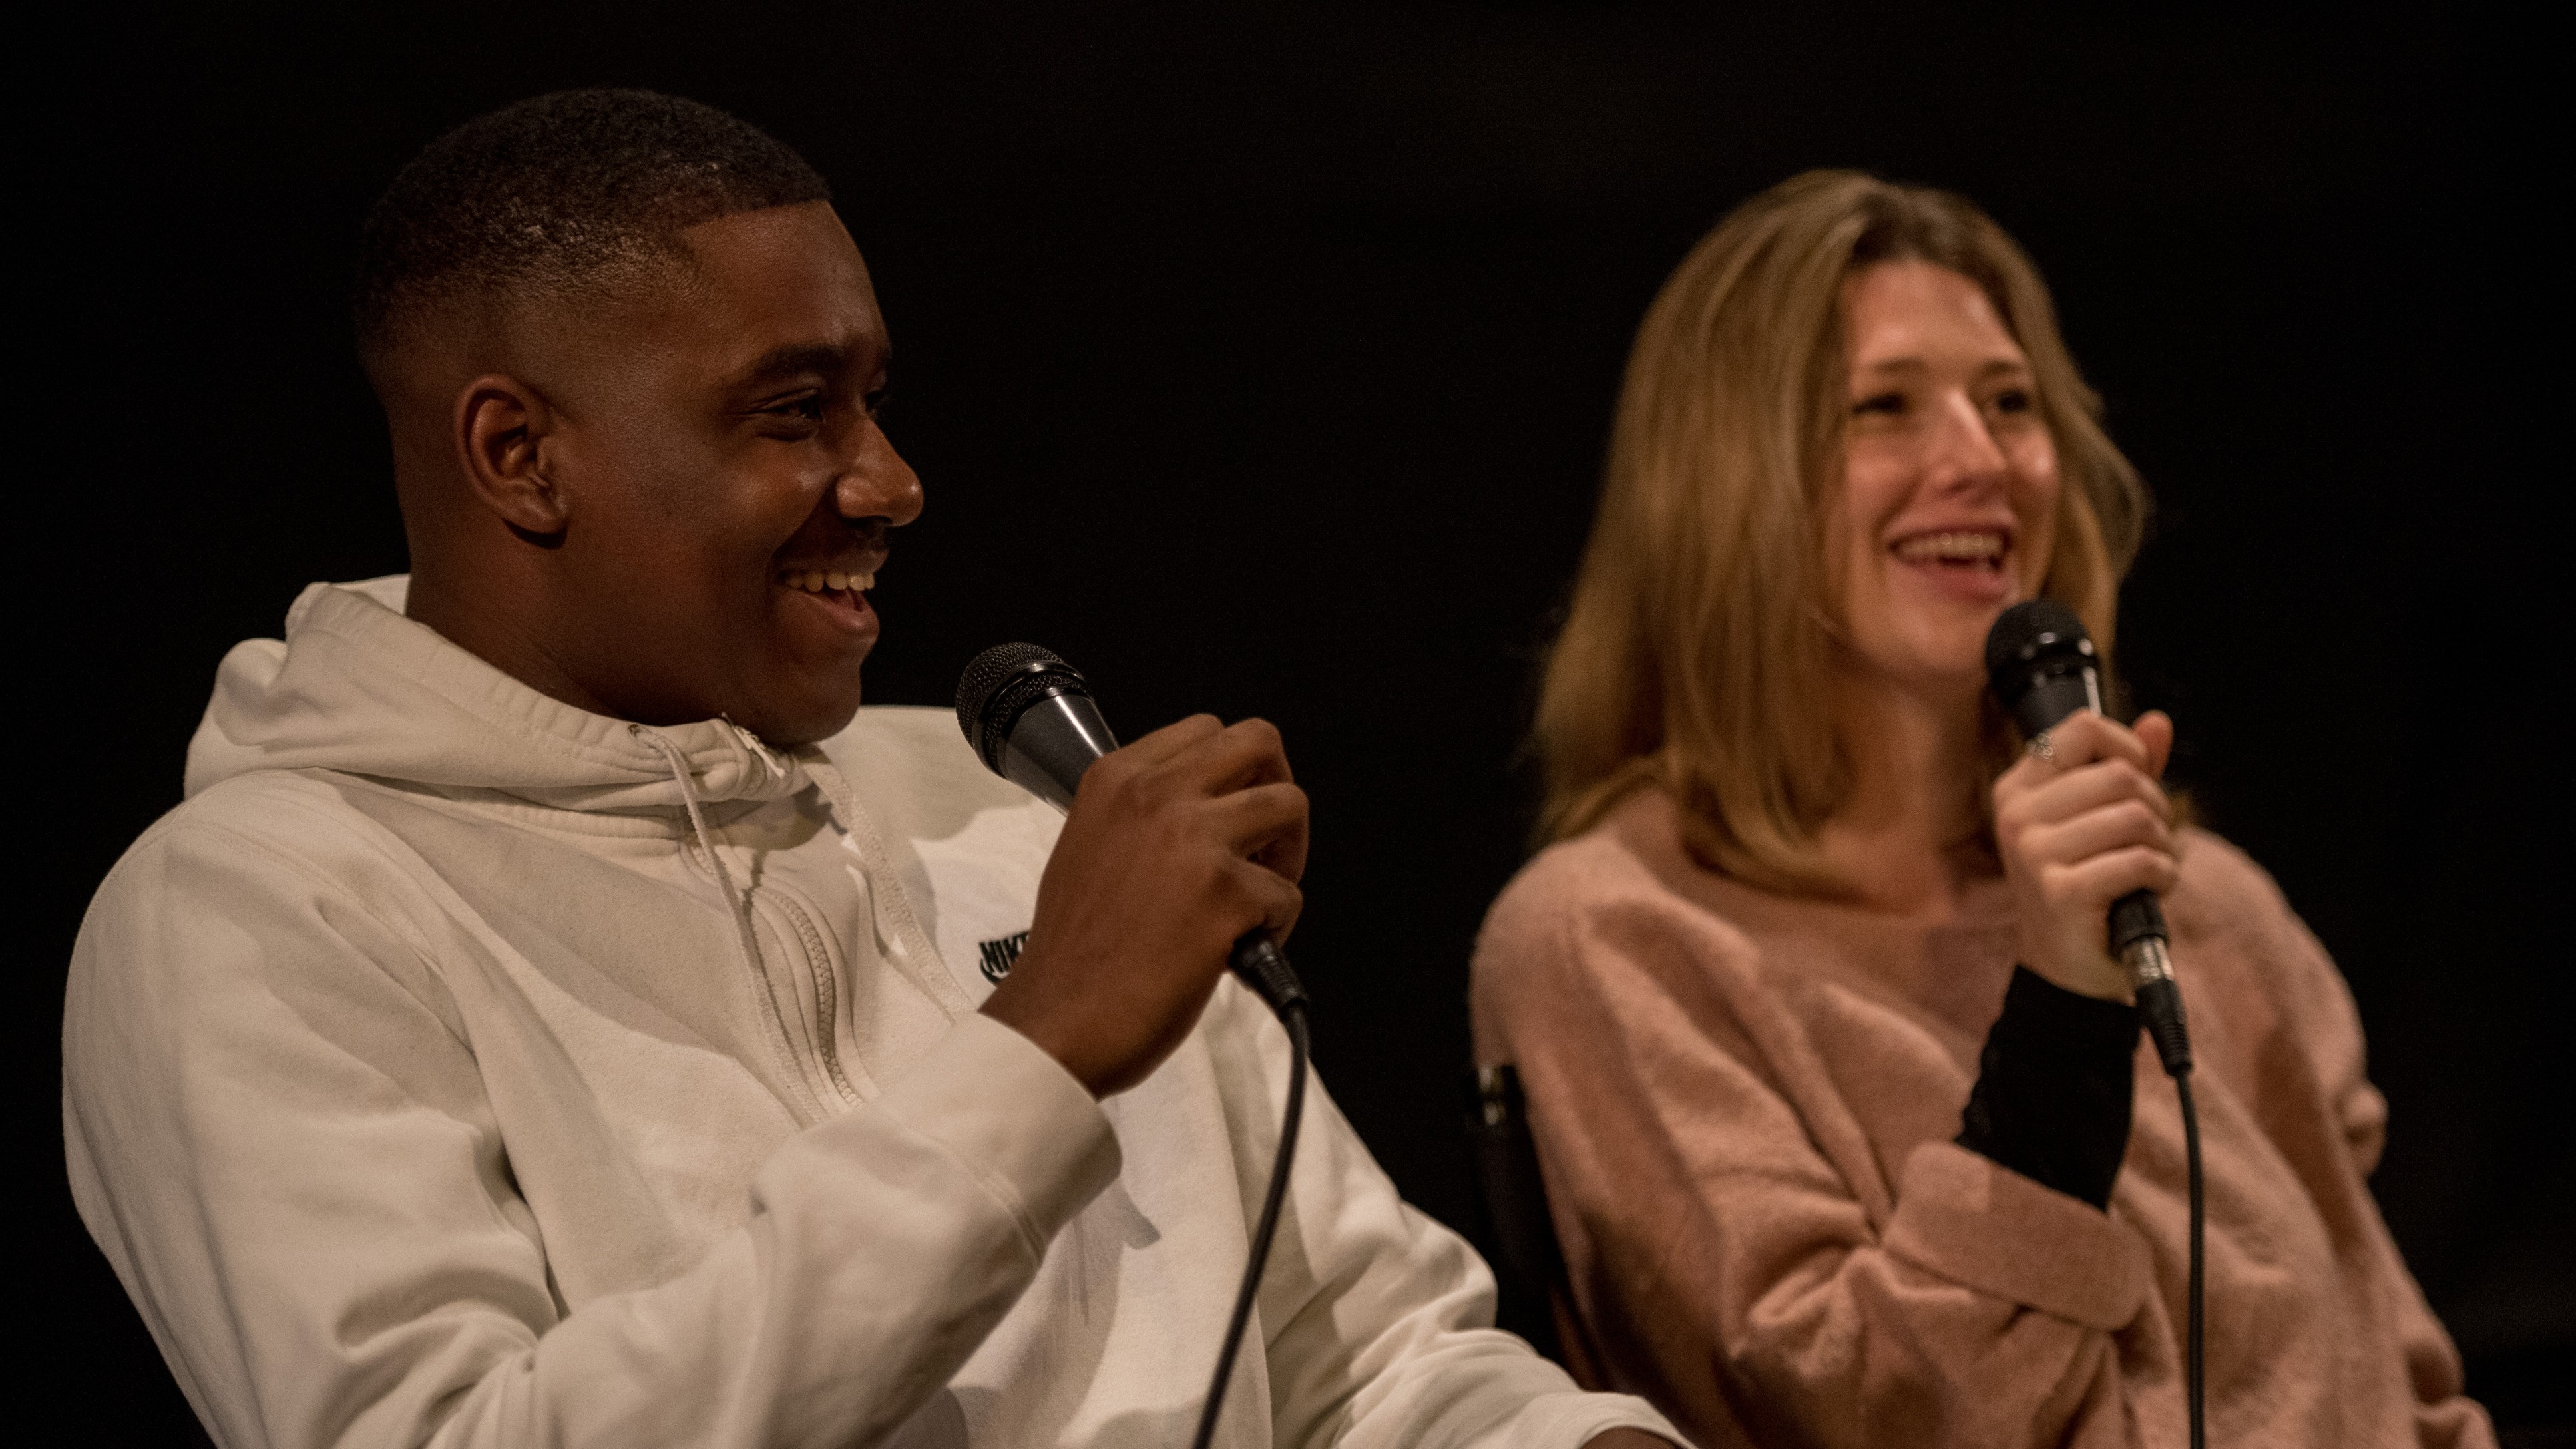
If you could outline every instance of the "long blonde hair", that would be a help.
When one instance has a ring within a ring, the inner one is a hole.
[[[2039,413],[2057,445],[2063,487],[2045,593],[2073,607],[2109,659],[2118,583],[2134,555],[2149,505],[2142,482],[2099,425],[2100,406],[2060,339],[2047,289],[2021,248],[1964,197],[1841,171],[1810,171],[1742,204],[1687,255],[1649,308],[1631,353],[1613,427],[1599,511],[1543,681],[1534,732],[1547,779],[1541,838],[1561,839],[1589,828],[1635,787],[1658,784],[1678,802],[1690,850],[1705,866],[1773,889],[1842,890],[1816,848],[1814,831],[1844,802],[1852,773],[1829,708],[1833,601],[1826,596],[1821,521],[1841,472],[1847,384],[1841,297],[1846,277],[1876,262],[1914,258],[1961,273],[1982,287],[2030,361]]]

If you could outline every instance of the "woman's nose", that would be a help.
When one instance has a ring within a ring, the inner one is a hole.
[[[1943,397],[1927,442],[1926,470],[1934,486],[1988,487],[2003,480],[2008,463],[1981,410],[1963,391]]]

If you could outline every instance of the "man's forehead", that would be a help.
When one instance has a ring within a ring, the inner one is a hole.
[[[692,314],[702,341],[724,355],[723,373],[749,380],[762,375],[880,363],[887,348],[882,320],[863,259],[827,203],[811,203],[730,215],[682,231],[693,274],[682,311]]]

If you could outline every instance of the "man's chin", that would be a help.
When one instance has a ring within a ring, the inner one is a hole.
[[[861,704],[859,690],[853,687],[830,698],[797,700],[758,712],[758,724],[737,716],[735,720],[773,748],[788,749],[829,739],[847,727]]]

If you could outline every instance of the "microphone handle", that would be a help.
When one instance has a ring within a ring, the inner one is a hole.
[[[2132,946],[2148,938],[2167,939],[2167,931],[2157,896],[2150,890],[2140,889],[2120,898],[2113,903],[2108,914],[2108,943],[2111,955],[2126,962]]]
[[[2137,1003],[2167,1074],[2179,1077],[2191,1071],[2192,1059],[2181,1000],[2171,972],[2167,930],[2156,895],[2141,889],[2115,900],[2108,915],[2108,947],[2129,977]],[[2014,704],[2015,719],[2027,737],[2042,734],[2078,710],[2104,708],[2097,670],[2089,664],[2035,681]]]
[[[2143,888],[2115,900],[2108,916],[2109,947],[2129,977],[2140,1011],[2167,1074],[2178,1078],[2192,1071],[2192,1058],[2182,1001],[2171,969],[2167,930],[2156,894]]]
[[[1266,927],[1256,926],[1239,938],[1232,949],[1228,963],[1239,980],[1283,1019],[1292,1008],[1303,1009],[1310,1001],[1283,952],[1271,938]]]

